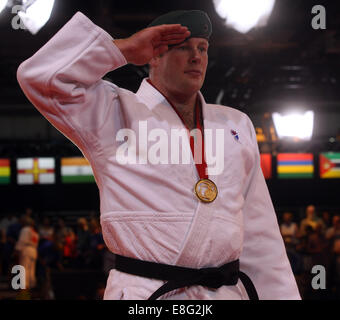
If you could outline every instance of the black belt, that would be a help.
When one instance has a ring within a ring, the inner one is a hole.
[[[143,277],[161,280],[167,280],[167,282],[152,294],[147,300],[155,300],[164,294],[173,290],[194,285],[199,285],[216,289],[224,285],[236,285],[239,279],[241,280],[246,290],[250,300],[258,300],[258,295],[254,285],[249,277],[244,273],[239,270],[239,260],[236,260],[216,268],[207,268],[195,269],[158,263],[140,260],[132,258],[116,255],[115,268],[120,271],[131,274]]]

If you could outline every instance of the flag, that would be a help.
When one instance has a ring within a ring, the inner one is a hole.
[[[17,158],[17,184],[51,184],[55,183],[55,158]]]
[[[61,178],[63,183],[90,183],[95,182],[92,169],[89,163],[86,158],[80,157],[75,157],[71,158],[61,158]]]
[[[312,178],[314,173],[313,158],[313,154],[293,153],[282,153],[277,155],[277,172],[279,178]]]
[[[319,157],[320,161],[320,178],[340,178],[340,152],[328,152],[326,153],[321,153]]]
[[[272,176],[272,159],[271,154],[261,154],[261,166],[263,174],[265,179],[270,179]]]
[[[0,159],[0,184],[9,184],[10,182],[10,160],[8,159]]]

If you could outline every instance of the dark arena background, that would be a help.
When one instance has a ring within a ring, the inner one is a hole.
[[[98,189],[91,174],[86,175],[80,168],[69,180],[63,170],[71,159],[74,166],[87,167],[80,151],[49,123],[31,104],[20,89],[16,76],[18,65],[31,56],[51,38],[77,11],[81,11],[115,38],[125,38],[145,27],[159,14],[178,9],[200,9],[209,13],[213,26],[213,33],[210,41],[208,70],[202,92],[208,102],[234,107],[248,114],[256,129],[263,169],[292,266],[303,300],[340,299],[340,74],[340,6],[338,1],[276,0],[266,25],[252,28],[245,34],[228,25],[216,11],[212,0],[134,1],[99,0],[95,1],[55,0],[51,14],[46,24],[35,34],[21,27],[13,7],[22,1],[0,1],[7,4],[0,13],[0,257],[0,299],[9,300],[25,299],[40,300],[87,300],[102,299],[109,270],[114,267],[115,256],[106,248],[101,235]],[[12,267],[17,264],[18,257],[14,249],[23,221],[28,216],[34,220],[40,236],[36,269],[37,285],[33,290],[15,290],[12,286]],[[127,65],[106,75],[105,79],[135,92],[148,73],[147,66]],[[326,288],[317,290],[312,287],[313,275],[310,268],[315,265],[325,266]],[[47,170],[50,174],[44,184],[38,177]],[[312,12],[313,6],[321,6],[320,11]],[[46,165],[45,169],[39,166],[42,162]],[[313,214],[307,218],[307,211]]]

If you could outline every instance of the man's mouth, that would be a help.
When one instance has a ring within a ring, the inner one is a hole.
[[[192,69],[193,70],[188,70],[183,73],[189,74],[189,75],[198,77],[202,75],[202,72],[200,70],[196,70]]]

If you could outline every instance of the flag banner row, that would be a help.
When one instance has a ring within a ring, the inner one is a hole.
[[[38,158],[16,158],[16,180],[17,184],[22,185],[45,184],[56,184],[56,159],[52,157],[40,157]],[[66,157],[60,159],[60,172],[61,182],[66,184],[71,183],[94,183],[95,181],[92,169],[86,158],[82,157]],[[0,184],[10,184],[11,180],[11,170],[10,159],[0,159]]]
[[[11,184],[11,179],[12,171],[15,171],[17,185],[46,184],[56,184],[56,163],[57,159],[52,157],[38,157],[36,158],[17,158],[15,161],[16,166],[11,166],[11,159],[5,158],[0,158],[0,185]],[[315,156],[311,153],[280,153],[275,156],[265,153],[260,155],[261,159],[261,167],[265,179],[273,179],[274,169],[278,179],[310,179],[315,177]],[[95,183],[93,172],[90,164],[86,158],[82,157],[64,157],[60,159],[58,168],[60,176],[61,183],[67,184],[90,183]],[[318,165],[319,177],[322,179],[340,179],[340,152],[326,152],[318,154]],[[276,157],[276,161],[272,160]]]
[[[280,153],[276,155],[276,177],[279,179],[310,179],[315,177],[315,155],[311,153]],[[318,154],[318,163],[319,177],[322,179],[340,178],[340,152],[326,152]],[[261,154],[261,166],[264,177],[267,179],[273,178],[273,156],[270,154]]]

